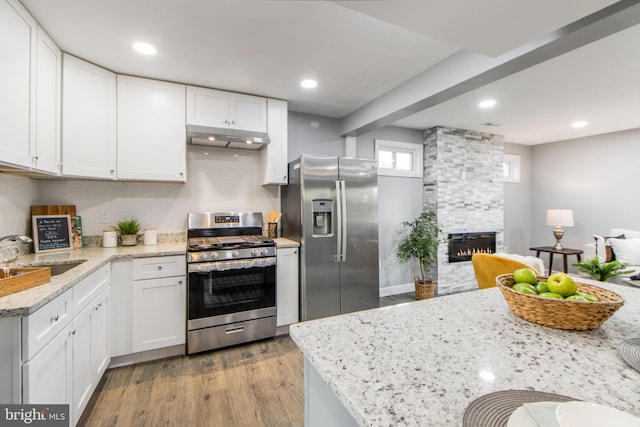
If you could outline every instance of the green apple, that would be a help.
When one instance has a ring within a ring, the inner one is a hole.
[[[533,270],[529,268],[522,268],[514,271],[514,279],[515,283],[528,283],[534,285],[536,285],[538,281],[536,276]]]
[[[565,297],[571,296],[577,292],[577,285],[573,278],[565,273],[553,273],[548,277],[547,282],[550,292],[559,294]]]
[[[597,302],[598,300],[598,298],[590,294],[586,293],[576,292],[575,295],[581,296],[591,302]]]
[[[517,283],[511,288],[514,290],[521,293],[526,294],[537,295],[538,292],[536,290],[534,286],[528,283]]]
[[[535,287],[538,292],[538,293],[545,292],[549,292],[549,288],[547,282],[538,282]]]
[[[543,292],[537,295],[544,298],[557,299],[564,299],[564,297],[560,294],[552,292]]]
[[[590,302],[587,298],[581,295],[575,294],[564,298],[567,300],[573,300],[586,302]]]

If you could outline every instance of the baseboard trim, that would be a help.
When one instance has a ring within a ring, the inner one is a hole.
[[[170,357],[186,354],[186,348],[184,344],[152,350],[115,357],[112,357],[108,369],[130,365]]]
[[[383,297],[411,292],[415,290],[415,283],[408,283],[406,284],[397,285],[388,287],[380,288],[379,293],[379,297]]]

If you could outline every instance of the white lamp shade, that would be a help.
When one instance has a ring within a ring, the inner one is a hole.
[[[555,226],[574,226],[573,213],[571,209],[548,209],[546,215],[546,225]]]

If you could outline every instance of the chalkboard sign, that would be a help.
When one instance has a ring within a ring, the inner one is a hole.
[[[72,249],[72,242],[71,223],[69,215],[44,215],[40,216],[33,216],[32,221],[34,241],[34,249],[36,253],[41,252],[63,251]]]

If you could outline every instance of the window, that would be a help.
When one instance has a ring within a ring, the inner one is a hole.
[[[504,154],[503,161],[503,173],[502,178],[503,182],[512,182],[516,183],[520,182],[520,156],[511,154]]]
[[[375,139],[375,148],[376,158],[378,165],[378,175],[410,177],[422,177],[423,153],[423,148],[422,144],[417,144]]]

